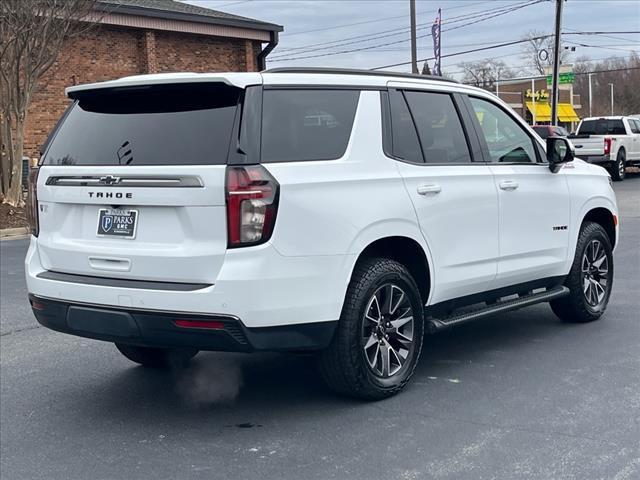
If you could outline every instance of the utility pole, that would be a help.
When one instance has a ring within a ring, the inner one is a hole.
[[[614,114],[614,85],[613,83],[609,83],[610,88],[611,104],[611,116],[615,115]]]
[[[559,88],[559,73],[560,59],[561,29],[562,11],[564,0],[556,0],[555,36],[554,41],[554,54],[552,92],[552,108],[551,117],[552,125],[557,125],[557,119]]]
[[[589,116],[592,117],[593,117],[593,113],[591,113],[591,104],[592,106],[591,97],[591,76],[592,74],[590,72],[589,77]]]
[[[418,73],[417,58],[416,27],[416,17],[415,0],[410,0],[410,6],[411,40],[411,57],[412,73],[416,74]]]

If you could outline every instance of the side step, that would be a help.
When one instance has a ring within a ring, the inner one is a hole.
[[[570,292],[568,288],[563,286],[557,286],[541,292],[528,294],[515,299],[499,301],[477,309],[439,319],[433,318],[427,319],[425,326],[430,333],[434,333],[450,327],[495,314],[513,310],[539,303],[546,302],[568,295]]]

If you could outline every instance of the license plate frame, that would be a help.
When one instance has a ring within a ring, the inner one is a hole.
[[[139,212],[137,209],[101,208],[98,212],[97,230],[96,234],[98,237],[119,238],[131,240],[135,239],[136,235],[139,216]],[[128,222],[127,219],[133,219]]]

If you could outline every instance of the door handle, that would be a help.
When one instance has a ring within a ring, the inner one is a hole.
[[[434,184],[430,184],[428,185],[421,185],[417,187],[417,193],[421,195],[433,194],[437,194],[441,192],[441,187],[438,185]]]
[[[515,181],[509,180],[505,181],[503,181],[499,183],[499,185],[500,189],[508,191],[512,191],[517,189],[519,187],[519,183]]]

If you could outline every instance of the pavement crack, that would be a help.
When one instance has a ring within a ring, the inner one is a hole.
[[[5,332],[0,333],[0,337],[2,337],[7,336],[12,334],[30,330],[37,329],[43,327],[40,325],[34,325],[32,326],[31,326],[19,328]]]

